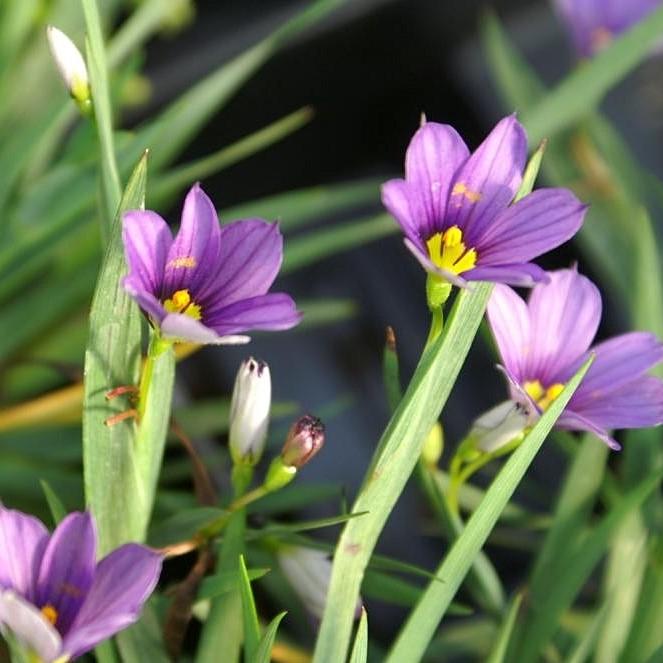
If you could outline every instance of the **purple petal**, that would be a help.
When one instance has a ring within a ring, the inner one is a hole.
[[[133,210],[124,213],[122,234],[128,268],[128,278],[136,291],[145,291],[159,297],[168,253],[173,240],[169,227],[161,217],[152,211]]]
[[[55,530],[45,550],[40,568],[36,593],[36,604],[40,607],[50,605],[56,609],[57,615],[56,627],[61,634],[65,635],[76,616],[93,582],[96,562],[96,529],[91,514],[76,512],[65,517]]]
[[[509,116],[499,122],[483,142],[459,170],[455,176],[447,207],[446,227],[456,225],[464,231],[466,246],[476,247],[486,228],[490,226],[495,216],[506,208],[513,199],[520,185],[527,156],[527,139],[524,129],[514,116]],[[517,261],[512,259],[504,262],[513,262]]]
[[[161,570],[162,556],[146,547],[136,544],[126,544],[111,553],[100,562],[97,568],[94,582],[80,611],[64,641],[64,649],[74,657],[79,656],[93,648],[97,644],[137,621],[144,604],[155,588]]]
[[[593,399],[584,399],[582,403],[575,403],[568,405],[572,410],[605,429],[642,428],[654,426],[663,423],[663,381],[653,376],[644,376],[623,385],[618,389]]]
[[[220,233],[219,221],[214,206],[199,184],[195,184],[188,193],[184,203],[180,228],[168,252],[163,286],[160,294],[162,299],[170,298],[177,290],[190,289],[193,296],[199,296],[198,293],[212,273],[219,259]]]
[[[405,166],[405,178],[407,183],[420,199],[418,210],[423,216],[416,220],[422,238],[426,239],[435,233],[444,230],[447,226],[445,219],[448,198],[455,174],[469,157],[469,151],[463,140],[452,126],[431,122],[426,122],[414,135],[406,151]]]
[[[532,263],[517,264],[493,266],[480,266],[464,273],[464,277],[469,281],[485,281],[497,283],[502,283],[518,287],[532,287],[537,283],[541,282],[546,283],[549,279],[547,273],[540,267]]]
[[[575,235],[581,226],[587,209],[571,192],[565,189],[540,189],[527,196],[497,215],[474,245],[477,251],[479,265],[495,265],[526,262],[560,245]]]
[[[40,610],[30,603],[11,591],[0,592],[0,626],[9,629],[21,645],[37,654],[39,660],[48,663],[56,661],[62,652],[62,640],[56,629],[45,619]]]
[[[572,409],[580,411],[586,402],[608,398],[610,393],[640,377],[656,364],[663,360],[663,344],[652,334],[644,332],[633,332],[615,337],[599,344],[589,351],[595,354],[595,359],[587,374],[572,399]],[[571,367],[569,376],[573,374],[587,358],[588,353],[583,356]]]
[[[257,329],[266,330],[279,330],[288,329],[298,324],[302,316],[291,297],[283,293],[273,293],[239,301],[210,313],[206,323],[221,336]]]
[[[391,179],[381,186],[381,196],[383,204],[390,214],[394,217],[401,227],[406,237],[423,252],[425,252],[424,239],[435,233],[431,231],[432,224],[428,222],[423,198],[417,187],[401,179]]]
[[[174,341],[181,341],[199,344],[241,344],[249,342],[250,338],[246,336],[220,336],[217,332],[198,321],[184,314],[167,314],[161,323],[160,328],[162,336],[166,339]]]
[[[487,318],[501,358],[504,366],[513,377],[518,384],[527,379],[527,370],[530,347],[530,327],[529,310],[523,299],[509,287],[505,285],[498,284],[494,287],[487,306]]]
[[[560,429],[589,432],[595,435],[612,449],[616,451],[621,450],[621,445],[613,438],[609,435],[608,431],[593,421],[575,412],[566,409],[557,421],[555,426]]]
[[[43,553],[47,544],[49,536],[48,530],[38,519],[14,510],[6,509],[0,503],[0,588],[14,590],[31,602],[34,598],[34,587]]]
[[[600,293],[593,283],[574,269],[568,269],[548,273],[551,279],[549,283],[535,286],[529,300],[531,331],[531,342],[528,380],[538,379],[545,386],[568,379],[568,367],[575,362],[588,348],[596,333],[600,319],[602,307]]]
[[[165,317],[166,312],[161,302],[150,292],[142,289],[142,285],[138,279],[135,279],[131,276],[126,276],[123,281],[123,286],[125,290],[136,302],[141,309],[153,320],[158,324]]]
[[[281,266],[283,255],[283,238],[277,224],[267,222],[261,219],[248,219],[231,223],[221,228],[220,249],[216,271],[208,280],[202,290],[197,294],[197,302],[203,306],[203,315],[206,316],[208,310],[221,306],[225,306],[240,300],[265,294],[272,284]]]

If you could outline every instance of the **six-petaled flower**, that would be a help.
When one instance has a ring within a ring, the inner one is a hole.
[[[283,239],[277,225],[260,219],[247,219],[220,226],[214,205],[197,183],[192,187],[185,200],[180,228],[174,240],[166,222],[153,211],[134,210],[125,213],[123,220],[123,238],[129,271],[124,280],[124,288],[137,302],[164,339],[216,344],[246,342],[249,338],[237,334],[251,330],[282,330],[295,326],[301,318],[291,297],[283,293],[268,293],[282,263]]]
[[[527,155],[527,141],[524,129],[514,116],[502,119],[472,155],[459,134],[449,125],[425,122],[413,137],[406,152],[405,179],[389,180],[382,188],[382,202],[404,230],[406,245],[433,278],[460,285],[467,281],[494,281],[528,286],[545,279],[545,272],[529,261],[570,239],[581,226],[586,209],[569,190],[560,188],[539,189],[512,204],[521,184]]]
[[[96,563],[96,528],[90,513],[73,513],[64,518],[52,535],[37,518],[0,506],[0,630],[9,631],[18,644],[45,663],[75,659],[137,620],[144,604],[153,591],[159,577],[162,561],[161,555],[142,545],[126,543]]]
[[[550,282],[534,286],[527,303],[505,284],[495,286],[488,305],[488,318],[510,385],[512,399],[524,404],[532,411],[544,411],[562,390],[564,385],[580,367],[592,352],[596,355],[594,362],[557,422],[560,428],[593,432],[615,450],[620,447],[607,431],[614,429],[649,427],[663,423],[663,381],[646,373],[663,358],[663,345],[652,333],[632,332],[614,337],[590,348],[600,322],[602,303],[598,289],[590,280],[573,269],[550,272]]]

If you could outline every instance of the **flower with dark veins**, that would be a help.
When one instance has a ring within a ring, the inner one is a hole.
[[[590,347],[598,328],[602,310],[601,296],[596,286],[574,268],[550,272],[550,282],[534,286],[527,303],[508,286],[496,284],[488,304],[487,317],[510,385],[511,397],[535,413],[543,412],[561,392],[566,384],[593,352],[595,360],[557,422],[557,426],[564,429],[587,431],[595,434],[615,450],[621,448],[608,431],[614,429],[649,427],[663,423],[663,380],[647,374],[649,370],[663,359],[663,344],[651,333],[633,332],[620,335]]]
[[[51,535],[37,518],[0,506],[0,631],[7,633],[35,660],[45,663],[62,662],[77,658],[137,620],[144,604],[154,590],[161,570],[162,556],[148,547],[131,543],[119,547],[97,563],[97,535],[93,517],[88,513],[75,512],[66,516]]]
[[[283,256],[283,239],[277,224],[258,219],[247,219],[220,226],[214,205],[197,183],[189,192],[185,200],[179,232],[174,239],[166,222],[155,212],[147,210],[126,211],[123,218],[123,239],[129,271],[123,282],[125,289],[137,302],[164,340],[211,344],[245,343],[251,340],[240,333],[252,330],[283,330],[295,326],[302,319],[291,297],[284,293],[267,293],[279,271]]]

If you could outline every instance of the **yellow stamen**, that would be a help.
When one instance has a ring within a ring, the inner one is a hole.
[[[197,264],[196,259],[192,256],[184,256],[173,259],[166,266],[177,269],[182,268],[194,268]]]
[[[183,313],[197,320],[201,320],[201,307],[193,302],[189,292],[186,288],[175,292],[171,297],[163,302],[165,310],[170,313]]]
[[[538,379],[533,381],[525,381],[523,387],[525,391],[536,403],[540,407],[542,411],[545,411],[560,394],[564,390],[564,385],[561,383],[555,383],[546,389]]]
[[[41,612],[45,619],[53,625],[55,625],[58,618],[58,611],[50,604],[46,604],[41,608]]]
[[[456,226],[452,226],[443,233],[437,233],[427,240],[427,246],[431,260],[437,267],[456,274],[460,274],[473,268],[476,266],[477,254],[475,249],[467,250],[465,243],[463,241],[463,232]]]
[[[465,198],[472,203],[476,203],[482,198],[482,193],[471,190],[462,182],[458,182],[453,187],[451,195],[454,196],[461,196]],[[455,205],[459,206],[462,204],[461,201],[456,201]]]

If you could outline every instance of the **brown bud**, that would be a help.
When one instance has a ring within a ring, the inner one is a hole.
[[[293,424],[288,433],[281,454],[281,458],[285,466],[299,468],[308,462],[323,446],[325,437],[325,428],[320,419],[310,415],[304,415]]]

